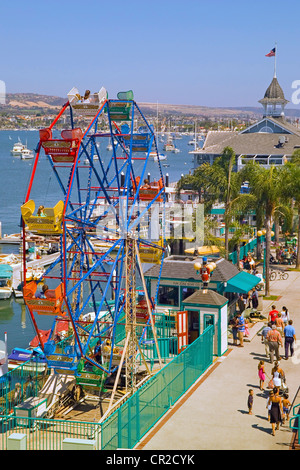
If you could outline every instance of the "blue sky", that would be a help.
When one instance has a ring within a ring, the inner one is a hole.
[[[110,98],[115,98],[118,91],[132,89],[138,102],[152,102],[212,106],[257,106],[273,76],[274,59],[264,57],[277,43],[277,76],[287,99],[291,100],[292,90],[291,85],[294,80],[300,80],[299,62],[298,58],[300,1],[256,0],[249,1],[224,0],[153,0],[149,2],[132,0],[85,0],[54,0],[47,2],[40,0],[18,0],[10,1],[0,0],[1,27],[0,31],[1,47],[0,79],[5,81],[7,92],[34,92],[49,95],[65,96],[74,85],[82,92],[87,88],[95,91],[104,86],[108,90]]]

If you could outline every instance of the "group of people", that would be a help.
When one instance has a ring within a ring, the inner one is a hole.
[[[248,322],[243,316],[241,311],[240,311],[230,320],[233,336],[233,344],[237,346],[242,347],[244,346],[244,337],[246,337],[249,335]],[[239,340],[239,345],[238,343]]]
[[[280,355],[279,350],[280,346],[283,347],[283,337],[284,339],[284,346],[285,352],[284,359],[288,361],[289,355],[289,351],[292,357],[294,353],[294,345],[296,338],[295,329],[293,325],[293,320],[290,319],[288,309],[284,306],[281,312],[277,310],[275,305],[272,305],[272,309],[269,313],[268,318],[268,324],[263,329],[261,339],[265,346],[266,356],[270,358],[270,362],[273,363],[274,355],[276,356],[276,360],[280,362]]]
[[[286,420],[289,421],[289,414],[291,405],[287,391],[283,391],[283,397],[280,396],[280,392],[283,388],[287,389],[285,382],[285,375],[277,360],[271,372],[271,376],[268,386],[270,389],[266,407],[268,411],[268,420],[271,424],[272,428],[272,435],[275,436],[275,430],[279,429],[280,424],[284,424]],[[266,375],[264,361],[261,360],[258,365],[258,373],[260,390],[264,391],[264,383],[266,379]],[[249,392],[247,406],[248,404],[248,413],[252,415],[252,412],[254,397],[253,389],[250,389]]]
[[[289,418],[289,412],[291,405],[289,398],[284,370],[280,367],[280,361],[281,357],[278,349],[283,346],[284,339],[285,354],[283,358],[289,360],[289,352],[292,357],[294,353],[294,343],[296,340],[295,330],[287,308],[284,305],[280,313],[273,304],[268,316],[268,322],[262,331],[261,340],[264,345],[267,358],[270,358],[270,361],[273,366],[267,387],[270,389],[266,407],[268,410],[268,420],[271,424],[272,428],[272,435],[275,436],[275,431],[279,429],[280,424],[284,424]],[[265,361],[261,360],[258,365],[258,369],[259,387],[261,391],[265,390],[265,383],[267,374],[265,368]],[[248,413],[252,414],[254,392],[250,388],[248,398]],[[273,365],[274,356],[276,356],[276,360]],[[279,395],[282,391],[282,396]]]
[[[249,253],[246,257],[246,255],[241,259],[239,263],[240,269],[248,271],[250,273],[254,273],[256,269],[255,261],[254,260],[251,254]]]
[[[295,249],[291,247],[287,248],[280,246],[276,249],[275,254],[276,252],[276,261],[280,264],[286,264],[284,263],[292,264],[293,259],[295,259],[296,255],[296,249]]]
[[[238,301],[239,312],[243,312],[246,308],[252,308],[256,310],[257,310],[259,301],[258,292],[255,287],[252,290],[247,293],[239,294]]]

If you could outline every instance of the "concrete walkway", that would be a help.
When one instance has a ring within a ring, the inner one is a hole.
[[[259,331],[263,326],[263,322],[258,322],[250,330],[250,341],[244,343],[244,348],[233,346],[230,341],[227,354],[217,360],[181,399],[156,425],[140,442],[135,448],[149,450],[289,450],[293,434],[287,424],[281,427],[273,437],[271,434],[271,425],[267,419],[267,411],[266,407],[268,391],[260,392],[257,366],[259,361],[264,359],[266,373],[270,376],[272,367],[265,355],[264,346],[261,342]],[[287,306],[296,331],[297,342],[294,357],[287,360],[281,360],[281,365],[286,375],[287,384],[289,388],[289,398],[292,404],[300,384],[300,272],[290,271],[288,280],[271,281],[271,295],[276,295],[281,298],[276,301],[263,301],[263,312],[266,317],[273,303],[280,312],[282,306]],[[254,391],[253,415],[249,415],[247,407],[248,391],[251,387]],[[284,355],[284,348],[280,348],[280,353]],[[297,400],[296,404],[300,403],[299,394]],[[268,377],[265,383],[267,388]]]

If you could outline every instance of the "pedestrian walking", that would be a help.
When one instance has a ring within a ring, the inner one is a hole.
[[[272,305],[272,310],[269,312],[268,321],[271,321],[273,325],[274,323],[275,325],[275,320],[277,317],[279,312],[277,311],[279,310],[277,310],[275,305]]]
[[[274,387],[280,389],[282,385],[283,382],[285,382],[285,376],[284,372],[280,366],[279,365],[277,361],[276,361],[273,368],[272,369],[271,373],[272,377],[272,382],[273,380]]]
[[[284,329],[285,349],[285,360],[288,360],[289,350],[290,349],[291,356],[293,356],[294,352],[294,341],[296,341],[295,330],[296,329],[292,326],[294,321],[290,320],[289,320],[288,324]]]
[[[282,423],[285,423],[285,420],[289,421],[289,412],[291,405],[290,401],[289,400],[289,396],[286,392],[283,396],[282,403],[283,410]]]
[[[272,428],[272,435],[275,436],[275,430],[278,430],[282,419],[282,411],[283,413],[282,404],[282,400],[280,396],[279,395],[279,389],[275,387],[273,390],[274,394],[273,396],[270,396],[271,409],[270,410],[270,421]],[[276,429],[275,427],[276,424]]]
[[[253,398],[254,392],[253,394],[253,389],[249,389],[248,402],[247,401],[248,409],[248,413],[251,414],[252,414],[253,402]]]
[[[263,327],[261,334],[261,341],[265,346],[265,352],[268,359],[270,357],[269,344],[267,339],[267,335],[270,330],[272,329],[272,325],[270,321],[268,324]]]
[[[280,361],[279,346],[283,346],[282,338],[280,334],[277,330],[275,324],[272,324],[272,328],[268,333],[266,339],[267,339],[270,353],[270,362],[273,363],[274,357],[274,353],[276,356],[277,361]]]
[[[288,307],[283,306],[282,309],[281,313],[281,317],[283,321],[285,326],[287,325],[290,318],[288,309],[286,308]]]
[[[283,336],[283,332],[285,325],[283,320],[281,316],[281,314],[279,311],[277,318],[275,320],[276,329],[278,330],[281,335],[282,336]]]
[[[273,390],[270,390],[269,395],[267,402],[267,406],[266,407],[268,411],[268,421],[270,421],[270,417],[271,405],[272,404],[270,399],[274,396],[274,394]]]
[[[264,361],[261,360],[258,365],[258,374],[259,378],[260,390],[264,390],[264,384],[266,376],[265,374]]]
[[[241,312],[240,311],[237,315],[237,319],[238,337],[240,342],[239,347],[243,347],[244,346],[243,344],[245,328],[245,320]]]

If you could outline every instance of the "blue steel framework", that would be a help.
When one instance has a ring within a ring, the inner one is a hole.
[[[44,345],[40,337],[40,344],[46,356],[48,365],[57,370],[67,369],[76,371],[81,358],[110,374],[116,367],[112,362],[117,324],[124,315],[125,297],[124,273],[125,243],[129,236],[135,238],[138,246],[151,247],[155,250],[160,250],[160,262],[162,266],[165,250],[155,242],[140,237],[140,225],[154,204],[158,202],[163,206],[165,199],[165,187],[153,127],[149,125],[143,114],[134,100],[106,100],[102,103],[84,132],[72,163],[62,161],[58,164],[50,153],[46,155],[63,193],[64,203],[60,241],[60,257],[45,272],[43,279],[63,283],[64,291],[64,301],[62,309],[66,314],[63,318],[71,322],[74,335],[73,344],[58,355],[55,344],[51,337]],[[153,198],[141,201],[141,190],[145,176],[150,153],[154,146],[158,159],[157,163],[162,184]],[[91,347],[98,338],[102,342],[109,337],[112,343],[109,366],[98,363],[91,354]],[[126,123],[111,116],[111,110],[115,104],[123,105],[131,108]],[[98,141],[106,137],[112,142],[112,152],[109,159],[103,160],[98,148]],[[40,140],[37,150],[25,203],[29,200],[32,184],[36,174],[37,164],[42,146]],[[72,130],[76,121],[71,104],[67,103],[49,128],[52,128],[63,113],[69,108]],[[90,322],[81,321],[83,313],[94,311],[94,319]],[[110,131],[103,132],[99,130],[99,122],[103,120]],[[39,331],[33,311],[29,309],[38,337]],[[107,227],[106,220],[111,215],[114,222],[113,228]],[[139,341],[145,336],[146,329],[152,327],[148,319]],[[146,144],[146,152],[141,153],[140,141]],[[105,249],[96,248],[97,242],[105,244]],[[139,160],[139,167],[136,171],[133,164]],[[143,123],[135,132],[136,122]],[[55,321],[63,317],[57,316],[53,324],[52,331],[54,331]],[[61,275],[54,274],[59,266]],[[26,273],[26,261],[24,256],[24,273]],[[24,241],[26,228],[23,221]],[[107,312],[103,318],[103,309]],[[111,303],[112,292],[114,299]]]

